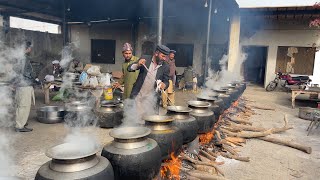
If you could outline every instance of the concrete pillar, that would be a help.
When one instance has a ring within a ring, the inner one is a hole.
[[[232,72],[237,73],[240,75],[241,64],[238,64],[237,62],[239,57],[240,47],[240,18],[239,14],[234,14],[232,18],[231,17],[230,26],[229,46],[228,59],[228,70]]]
[[[265,80],[264,88],[265,87],[266,87],[270,81],[274,79],[276,70],[276,66],[277,54],[278,46],[274,45],[275,46],[269,46],[268,49],[268,53],[266,65]]]

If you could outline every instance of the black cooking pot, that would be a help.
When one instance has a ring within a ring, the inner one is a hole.
[[[201,95],[203,96],[197,96],[197,100],[202,101],[208,102],[211,103],[211,107],[210,105],[209,109],[214,112],[215,117],[219,117],[221,113],[221,108],[214,102],[218,100],[218,98],[217,97],[213,97],[205,96]],[[216,118],[215,120],[217,120]]]
[[[100,150],[93,148],[87,151],[89,152],[84,152],[84,150],[78,150],[80,149],[79,145],[70,143],[66,143],[54,147],[48,150],[46,154],[49,157],[53,159],[41,166],[36,175],[35,180],[54,180],[58,179],[73,180],[103,180],[108,179],[113,180],[114,176],[113,169],[110,163],[106,158],[96,155],[96,152]]]
[[[188,101],[188,105],[192,110],[193,111],[189,114],[195,117],[197,121],[199,127],[198,132],[199,134],[211,132],[212,131],[215,120],[215,118],[214,114],[209,108],[211,105],[211,103],[202,101]]]
[[[122,127],[111,130],[110,135],[115,139],[109,143],[103,148],[101,155],[109,159],[113,167],[116,180],[143,180],[141,179],[149,180],[154,179],[159,173],[161,165],[161,152],[159,147],[156,141],[147,137],[151,132],[151,130],[145,127]]]
[[[105,128],[112,128],[118,126],[122,123],[123,115],[123,110],[121,102],[117,101],[104,101],[101,103],[101,107],[95,110],[95,112],[98,118],[98,123],[100,127]]]
[[[162,160],[169,159],[170,159],[171,152],[174,152],[175,156],[179,154],[183,144],[183,136],[181,131],[176,127],[173,124],[174,119],[173,118],[168,116],[151,115],[149,116],[145,116],[141,119],[145,120],[145,126],[151,129],[152,131],[150,135],[148,137],[153,139],[158,143],[159,147],[160,147]]]
[[[173,117],[174,119],[173,124],[181,130],[183,137],[183,144],[189,143],[190,142],[194,140],[197,136],[198,129],[198,125],[196,120],[194,117],[190,115],[190,113],[192,110],[192,109],[187,107],[181,106],[168,106],[167,111],[167,115]]]

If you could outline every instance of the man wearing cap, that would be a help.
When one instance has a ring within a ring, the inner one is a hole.
[[[134,85],[131,93],[130,98],[135,99],[137,109],[140,116],[148,114],[158,114],[158,107],[160,100],[159,93],[163,92],[167,88],[169,84],[169,65],[164,62],[171,49],[163,45],[158,45],[153,55],[154,56],[142,56],[139,61],[128,66],[128,71],[140,70],[138,77]]]
[[[170,71],[169,74],[169,78],[170,78],[169,82],[169,86],[165,92],[167,93],[162,93],[162,104],[165,109],[169,103],[170,106],[174,105],[175,101],[174,87],[175,83],[176,76],[175,74],[176,68],[175,63],[175,59],[174,59],[176,51],[171,49],[168,57],[166,61],[166,63],[168,63]]]
[[[38,76],[41,81],[44,80],[49,81],[47,80],[52,79],[48,77],[52,75],[53,81],[55,77],[60,77],[63,72],[63,70],[60,65],[60,61],[56,60],[53,61],[47,65],[44,69],[41,70]]]
[[[129,43],[125,43],[123,46],[123,49],[122,54],[124,58],[124,62],[122,65],[122,71],[123,75],[119,83],[114,83],[114,87],[118,88],[120,85],[124,84],[124,88],[123,99],[125,99],[129,98],[133,87],[134,82],[135,83],[139,73],[139,70],[137,70],[133,72],[129,72],[128,70],[128,66],[133,63],[137,62],[140,59],[135,56],[133,56],[132,51],[133,51],[132,47]]]

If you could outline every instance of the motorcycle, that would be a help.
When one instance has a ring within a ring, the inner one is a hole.
[[[268,84],[266,88],[266,91],[271,91],[275,90],[275,89],[280,83],[281,87],[285,87],[284,88],[288,86],[293,85],[303,86],[303,88],[311,82],[311,78],[310,80],[309,76],[299,76],[293,77],[289,74],[282,73],[277,71],[275,79]]]

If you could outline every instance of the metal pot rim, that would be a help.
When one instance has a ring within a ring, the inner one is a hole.
[[[78,159],[94,155],[95,154],[99,151],[99,147],[98,146],[91,150],[92,151],[84,152],[79,152],[79,144],[71,143],[65,143],[61,144],[54,146],[46,151],[46,156],[53,159],[64,160],[71,160]],[[66,148],[67,149],[71,150],[71,154],[70,152],[66,152]]]
[[[175,112],[186,113],[190,112],[193,110],[191,108],[184,106],[168,106],[167,109],[169,111]]]
[[[173,118],[169,116],[157,115],[146,115],[148,116],[143,116],[142,119],[148,122],[163,123],[171,122],[175,120]]]
[[[197,98],[203,100],[205,100],[216,101],[218,96],[205,96],[201,95],[203,96],[199,95],[198,94]]]
[[[65,108],[61,106],[42,106],[44,107],[40,107],[38,110],[38,111],[45,112],[54,112],[65,111]],[[46,111],[49,109],[55,109],[52,111]]]
[[[203,101],[199,101],[191,100],[193,101],[189,101],[187,102],[189,106],[195,107],[206,108],[211,106],[211,103]]]
[[[118,127],[120,128],[115,128],[110,131],[109,134],[112,137],[116,139],[128,140],[132,139],[136,139],[140,138],[145,137],[151,133],[151,130],[149,128],[143,127]]]

